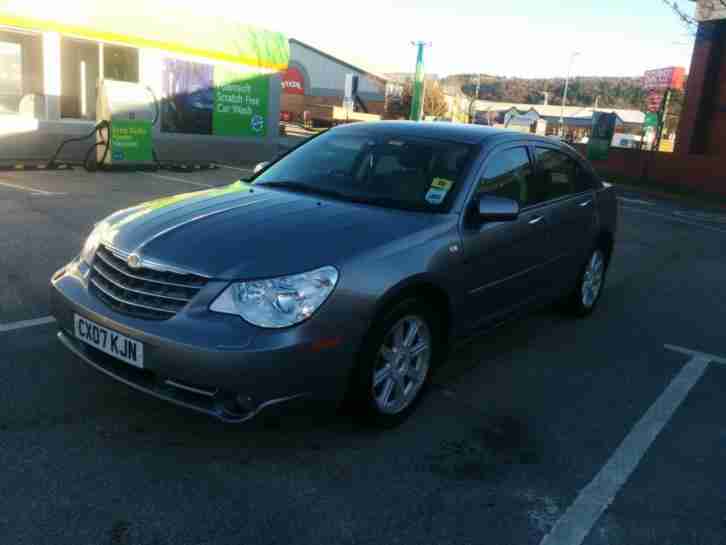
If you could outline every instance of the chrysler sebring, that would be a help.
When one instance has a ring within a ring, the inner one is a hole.
[[[304,398],[348,402],[376,424],[387,426],[403,421],[420,399],[435,366],[443,362],[451,345],[532,308],[558,302],[580,317],[591,313],[601,297],[616,231],[616,200],[613,190],[574,149],[552,139],[482,127],[431,123],[380,122],[347,125],[322,133],[270,164],[262,164],[251,179],[222,187],[165,198],[118,211],[96,224],[77,257],[51,277],[52,311],[59,325],[58,339],[80,359],[109,376],[143,392],[230,422],[243,422],[269,406]]]

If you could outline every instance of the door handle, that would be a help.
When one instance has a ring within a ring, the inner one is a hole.
[[[536,216],[528,221],[528,222],[530,225],[534,225],[540,223],[544,218],[544,216]]]
[[[587,207],[592,204],[592,199],[589,199],[589,200],[579,203],[579,206],[584,208]]]

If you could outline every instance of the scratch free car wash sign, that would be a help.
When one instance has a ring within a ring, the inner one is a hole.
[[[264,136],[266,132],[268,104],[269,76],[255,73],[242,73],[234,71],[222,66],[214,66],[214,96],[212,120],[212,134],[224,136]]]

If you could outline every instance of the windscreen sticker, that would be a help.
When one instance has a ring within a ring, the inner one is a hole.
[[[425,197],[425,199],[428,203],[437,205],[443,202],[448,192],[454,184],[453,181],[438,177],[433,179],[432,183]]]

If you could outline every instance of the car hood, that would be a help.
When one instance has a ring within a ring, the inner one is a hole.
[[[228,186],[160,199],[120,211],[106,218],[103,241],[114,248],[178,268],[219,279],[241,279],[271,277],[306,271],[327,265],[338,265],[351,257],[414,234],[424,237],[427,230],[441,224],[445,216],[381,208],[327,199],[237,182]]]

